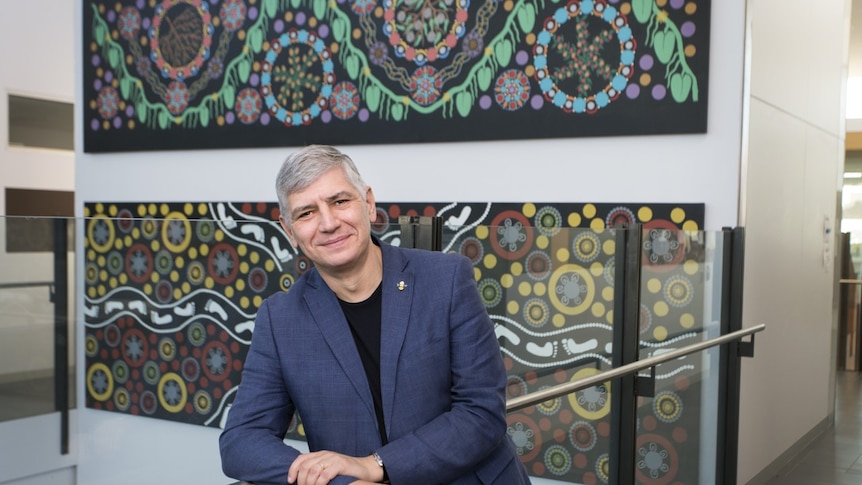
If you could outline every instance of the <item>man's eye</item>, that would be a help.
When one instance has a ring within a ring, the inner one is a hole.
[[[339,199],[341,200],[336,200],[335,205],[342,205],[347,203],[349,201],[346,199]]]

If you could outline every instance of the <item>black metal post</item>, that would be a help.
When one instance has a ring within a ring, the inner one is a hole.
[[[401,227],[401,247],[407,247],[438,251],[442,251],[442,218],[437,216],[399,216],[399,224]]]
[[[68,364],[69,348],[68,313],[68,260],[67,253],[68,249],[67,222],[66,218],[56,218],[53,225],[54,277],[52,300],[54,305],[54,375],[55,409],[60,412],[61,420],[61,455],[69,454],[69,395],[68,378],[69,368]]]
[[[637,361],[639,354],[640,287],[642,226],[637,223],[628,227],[616,229],[615,242],[614,324],[612,364],[614,368]],[[609,484],[614,485],[635,485],[637,424],[637,375],[629,375],[612,381],[611,398],[611,423]]]
[[[719,404],[717,424],[717,442],[716,483],[732,485],[737,484],[739,423],[739,409],[741,368],[740,341],[734,341],[720,347],[719,384]],[[743,228],[723,228],[722,290],[720,331],[721,335],[742,329],[742,314],[745,234]]]

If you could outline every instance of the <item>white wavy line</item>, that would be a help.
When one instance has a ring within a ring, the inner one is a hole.
[[[449,204],[440,209],[437,213],[437,216],[440,217],[444,214],[449,210],[453,208],[458,206],[459,202],[453,202]]]
[[[227,397],[236,392],[238,388],[238,385],[230,389],[231,390],[226,391],[221,400],[218,407],[211,417],[204,422],[205,425],[210,425],[216,418],[220,417],[223,409],[227,400]]]
[[[126,291],[139,294],[152,306],[161,309],[172,309],[177,306],[184,306],[185,302],[203,293],[204,294],[214,295],[230,305],[236,312],[249,319],[253,318],[257,313],[247,313],[221,294],[212,290],[204,288],[197,289],[177,301],[173,304],[162,304],[152,301],[151,297],[135,287],[118,287],[110,291],[104,297],[93,299],[85,296],[85,302],[92,304],[102,304],[109,300],[117,293]]]
[[[693,332],[692,333],[682,334],[672,339],[660,342],[639,341],[640,347],[656,348],[665,347],[676,342],[691,338],[696,337],[700,334]]]
[[[519,363],[530,366],[534,368],[540,368],[557,367],[570,364],[590,358],[594,358],[600,360],[608,365],[612,365],[611,359],[599,354],[592,353],[584,354],[565,360],[542,364],[530,362],[516,355],[506,348],[502,348],[501,351],[509,356],[514,360]]]
[[[442,252],[449,252],[454,244],[458,241],[459,237],[466,232],[471,230],[482,223],[482,222],[489,213],[492,205],[492,203],[487,203],[483,214],[479,216],[476,222],[472,223],[464,227],[461,231],[456,232],[449,244]]]
[[[612,331],[613,327],[609,325],[598,322],[579,324],[569,327],[548,332],[537,332],[530,330],[518,322],[502,315],[489,315],[493,322],[495,320],[503,321],[516,327],[523,333],[533,337],[548,337],[568,333],[574,330],[578,330],[588,328],[599,328],[605,330]]]
[[[112,315],[113,319],[95,324],[85,322],[85,327],[89,329],[98,329],[106,327],[114,323],[121,317],[126,316],[131,317],[141,326],[153,333],[158,334],[169,334],[181,331],[193,323],[199,321],[204,321],[208,323],[214,323],[230,334],[234,340],[250,346],[251,340],[242,338],[232,329],[223,323],[216,320],[209,315],[197,315],[189,319],[183,321],[176,326],[167,328],[154,327],[143,320],[141,320],[139,315],[126,311]]]
[[[655,379],[665,379],[676,375],[686,370],[694,370],[696,366],[690,365],[684,365],[671,372],[664,374],[657,374]]]

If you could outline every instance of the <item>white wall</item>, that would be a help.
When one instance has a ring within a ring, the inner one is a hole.
[[[356,161],[380,201],[478,201],[705,202],[707,230],[737,225],[737,210],[742,107],[744,9],[742,2],[712,1],[712,26],[708,134],[698,135],[519,141],[503,142],[341,147]],[[290,149],[229,150],[85,155],[79,151],[76,155],[76,187],[79,216],[82,202],[113,201],[274,201],[274,174]],[[220,471],[216,443],[218,431],[84,409],[82,392],[79,401],[82,434],[78,480],[89,485],[156,483],[169,476],[179,482],[190,473],[198,474],[197,483],[219,483]],[[159,466],[141,468],[140,455],[158,452]],[[81,89],[76,90],[77,115],[80,119]],[[81,132],[76,134],[76,146],[81,147]],[[84,369],[83,354],[78,367]]]
[[[8,98],[10,94],[70,103],[75,101],[74,65],[79,56],[72,38],[77,32],[74,21],[77,2],[50,0],[29,0],[12,4],[4,3],[5,14],[0,16],[0,57],[4,66],[0,71],[0,186],[0,215],[5,214],[5,198],[1,194],[6,187],[71,191],[74,187],[74,154],[70,152],[9,147],[8,138]]]
[[[832,414],[833,330],[832,318],[836,205],[843,171],[844,141],[844,82],[846,75],[850,0],[823,0],[814,9],[804,2],[780,0],[749,1],[750,37],[750,82],[748,146],[745,150],[742,223],[746,228],[745,290],[743,319],[746,325],[767,323],[767,330],[756,340],[755,359],[743,362],[739,462],[740,484],[750,480]],[[832,233],[824,238],[824,218],[828,218]],[[800,30],[791,26],[801,26],[812,35],[800,35]]]

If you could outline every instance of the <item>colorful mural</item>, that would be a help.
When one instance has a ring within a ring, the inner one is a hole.
[[[276,203],[95,203],[85,204],[85,297],[86,405],[90,408],[214,427],[221,425],[241,379],[242,365],[251,337],[256,309],[269,294],[288,290],[312,263],[290,245],[276,221],[278,208]],[[495,326],[509,375],[508,398],[610,369],[614,294],[614,237],[606,227],[635,222],[644,224],[641,344],[646,354],[700,340],[702,327],[703,245],[696,232],[703,227],[703,204],[481,203],[381,203],[372,230],[383,241],[400,244],[400,215],[438,215],[444,219],[444,251],[461,253],[473,262],[478,288]],[[591,484],[607,482],[610,383],[509,414],[509,433],[531,475]],[[699,384],[700,366],[696,360],[682,359],[659,367],[657,396],[641,413],[642,484],[698,484]],[[288,436],[303,440],[301,419],[296,417]]]
[[[314,143],[339,144],[392,143],[706,132],[710,0],[114,0],[84,2],[84,150],[88,152],[229,147],[298,146]]]

